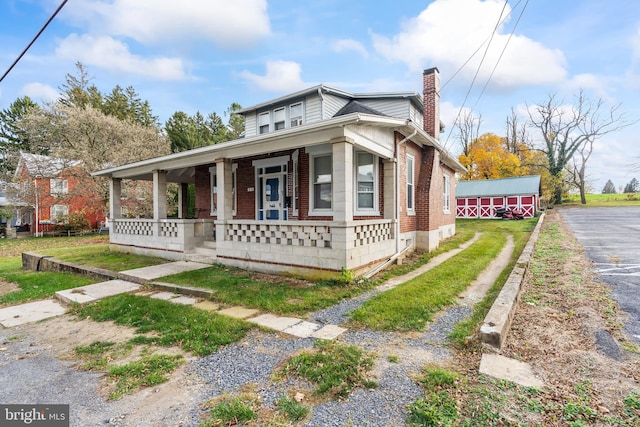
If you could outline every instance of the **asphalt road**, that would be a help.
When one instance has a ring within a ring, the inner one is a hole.
[[[601,281],[609,285],[612,291],[612,297],[629,316],[625,328],[631,340],[640,346],[640,206],[626,207],[581,208],[562,209],[561,213],[565,221],[576,238],[585,248],[587,256],[594,261],[596,271],[600,276]]]

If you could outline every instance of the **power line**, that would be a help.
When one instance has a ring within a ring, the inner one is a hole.
[[[474,109],[476,107],[483,95],[497,68],[515,31],[527,7],[529,0],[526,1],[510,34],[498,58],[477,99],[474,105]]]
[[[63,0],[59,7],[55,11],[39,31],[22,52],[0,78],[0,84],[4,79],[11,71],[15,66],[22,58],[28,50],[34,43],[51,22],[64,6],[68,0]]]
[[[488,42],[486,42],[486,47],[482,57],[467,91],[454,121],[454,125],[458,121],[464,107],[482,66],[492,42],[494,36],[503,20],[504,12],[508,4],[508,0],[505,0],[501,13],[497,21],[493,31],[490,36]],[[443,143],[444,148],[447,148],[447,144],[453,130],[453,125],[452,128],[449,132],[446,139],[444,145]]]

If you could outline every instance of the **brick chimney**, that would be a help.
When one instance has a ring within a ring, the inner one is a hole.
[[[439,105],[440,95],[440,85],[439,70],[435,67],[427,69],[423,71],[423,129],[426,132],[437,140],[439,140],[440,130],[440,109]]]

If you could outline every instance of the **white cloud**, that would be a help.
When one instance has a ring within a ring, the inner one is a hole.
[[[301,78],[301,67],[298,63],[286,61],[270,61],[266,63],[266,75],[258,75],[245,70],[240,73],[241,77],[251,83],[263,90],[278,92],[290,92],[298,90],[308,86]]]
[[[612,101],[613,100],[612,93],[612,88],[608,85],[606,77],[588,73],[576,75],[569,81],[567,87],[577,93],[581,89],[594,92],[598,98],[600,98]]]
[[[359,54],[364,58],[368,58],[368,52],[364,45],[360,42],[352,39],[343,39],[335,41],[332,45],[332,49],[336,52],[340,53],[347,52],[354,52]]]
[[[20,92],[24,95],[29,96],[32,100],[53,101],[59,99],[59,91],[51,86],[42,83],[36,82],[26,84],[22,87]]]
[[[271,34],[270,24],[266,0],[245,0],[223,1],[198,0],[178,1],[137,0],[76,0],[73,7],[65,10],[65,18],[94,34],[108,33],[131,38],[142,43],[173,43],[188,40],[207,40],[226,48],[238,48],[254,44],[262,38]]]
[[[182,60],[178,58],[161,57],[148,59],[131,53],[126,44],[107,36],[97,37],[86,35],[71,34],[66,39],[62,40],[56,50],[56,55],[60,57],[79,61],[87,65],[93,65],[117,72],[131,73],[155,78],[161,80],[180,80],[186,77]]]
[[[371,34],[375,49],[388,60],[406,63],[411,71],[415,71],[432,66],[438,66],[441,71],[451,74],[469,59],[483,42],[487,42],[495,26],[504,5],[504,0],[436,0],[417,16],[405,22],[400,32],[391,38],[375,34]],[[537,85],[561,82],[566,78],[565,59],[561,51],[548,48],[539,43],[524,36],[513,34],[492,78],[492,85],[500,87],[510,88],[522,85]],[[484,82],[488,78],[508,39],[510,30],[505,30],[503,22],[493,37],[481,70],[479,74],[479,81]],[[486,48],[486,43],[477,52],[461,72],[461,76],[469,80],[473,77]],[[512,10],[507,4],[503,18]]]

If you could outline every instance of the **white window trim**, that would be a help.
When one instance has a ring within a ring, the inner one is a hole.
[[[333,211],[334,203],[333,192],[334,188],[333,171],[333,155],[330,144],[327,150],[317,148],[313,150],[313,154],[309,153],[309,209],[308,216],[331,216],[335,213]],[[330,209],[315,209],[315,186],[314,159],[318,157],[323,157],[326,156],[331,156],[331,165],[332,169],[331,174],[331,181],[332,201]]]
[[[269,133],[272,131],[272,120],[273,120],[272,116],[271,111],[263,111],[265,112],[258,113],[257,116],[257,134],[259,135]],[[263,133],[261,133],[260,129],[262,125],[261,126],[261,122],[260,117],[265,116],[269,117],[267,122],[268,128],[267,132]]]
[[[304,121],[305,113],[304,108],[305,106],[303,101],[301,101],[290,104],[287,113],[287,122],[288,126],[286,126],[287,128],[292,127],[298,127],[304,124],[305,120]],[[293,117],[291,115],[291,108],[296,105],[300,105],[301,107],[300,122],[297,126],[293,126],[291,125],[291,121]]]
[[[354,167],[353,180],[354,198],[353,202],[354,210],[353,216],[380,216],[379,199],[379,158],[374,154],[367,151],[359,150],[354,152]],[[358,205],[358,153],[367,153],[373,155],[373,208],[359,208]]]
[[[451,182],[449,174],[443,174],[443,211],[446,215],[451,213]]]
[[[64,194],[68,194],[68,181],[64,179],[56,178],[52,178],[50,181],[50,195],[57,197]]]
[[[60,204],[56,204],[51,206],[50,211],[50,220],[56,220],[59,216],[55,214],[58,210],[62,210],[62,215],[59,215],[62,217],[68,217],[69,213],[69,206]]]
[[[407,208],[407,215],[415,215],[415,207],[416,203],[415,196],[415,157],[407,153],[406,158],[406,187],[405,204]],[[412,206],[409,206],[409,194],[411,193]],[[409,190],[409,176],[411,176],[411,190]],[[409,160],[411,160],[411,170],[409,170]]]

